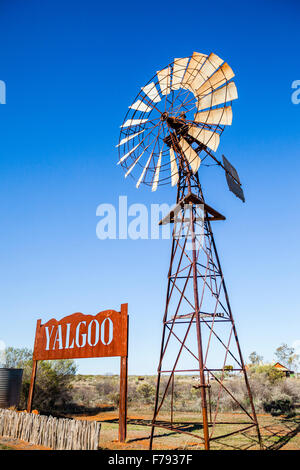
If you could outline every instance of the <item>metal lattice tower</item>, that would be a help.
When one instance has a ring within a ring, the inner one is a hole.
[[[154,412],[150,441],[151,449],[155,435],[155,428],[160,427],[197,437],[206,450],[225,437],[249,432],[253,442],[253,431],[261,447],[261,439],[250,387],[232,314],[228,295],[212,230],[212,222],[226,219],[220,213],[206,204],[199,179],[199,169],[204,160],[211,160],[224,170],[229,189],[245,203],[245,199],[237,171],[223,155],[222,162],[215,156],[223,129],[232,124],[232,101],[237,99],[237,89],[232,79],[235,75],[229,65],[214,53],[208,55],[194,52],[192,56],[177,59],[156,74],[141,90],[126,114],[121,130],[119,142],[119,162],[125,171],[125,177],[130,176],[137,179],[136,188],[145,183],[155,192],[159,185],[170,184],[177,187],[176,207],[160,222],[173,224],[172,244],[158,373]],[[176,391],[175,377],[179,374],[194,374],[197,380],[194,386],[200,396],[199,431],[193,434],[186,423],[181,423],[176,417],[174,402]],[[220,412],[221,403],[225,396],[230,399],[240,414],[231,424],[230,432],[225,432]],[[248,405],[242,403],[240,398],[231,390],[227,380],[228,368],[231,374],[243,377]]]
[[[150,443],[152,449],[155,426],[187,434],[186,426],[174,419],[174,386],[176,374],[193,374],[199,377],[198,386],[201,398],[201,413],[202,429],[197,436],[191,432],[192,437],[198,437],[206,449],[210,449],[210,442],[222,436],[227,437],[222,430],[222,424],[218,419],[220,400],[224,393],[228,395],[241,413],[241,418],[229,435],[241,433],[252,428],[256,428],[259,444],[261,444],[259,429],[252,396],[232,314],[225,282],[212,230],[211,221],[224,219],[221,215],[205,204],[198,177],[194,177],[189,187],[185,178],[181,178],[178,186],[177,207],[179,212],[164,219],[174,224],[165,309],[163,321],[163,331],[159,364],[155,404]],[[232,365],[231,373],[243,373],[251,412],[247,410],[226,386],[226,367],[229,359]],[[215,410],[212,410],[210,389],[212,380],[218,389]],[[170,422],[159,419],[160,411],[164,409],[167,401],[170,412]],[[193,363],[193,367],[183,367],[184,362]],[[163,375],[168,379],[162,385],[161,380]],[[173,358],[168,358],[168,352],[171,348]],[[216,362],[216,351],[219,358]]]

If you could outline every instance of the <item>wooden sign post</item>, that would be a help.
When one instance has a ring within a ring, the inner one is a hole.
[[[27,406],[27,411],[31,413],[34,391],[38,360],[68,359],[100,357],[109,357],[120,356],[120,391],[119,414],[119,439],[122,443],[126,440],[127,422],[127,392],[128,370],[128,304],[122,304],[120,312],[113,310],[109,310],[103,311],[95,315],[85,315],[81,313],[76,313],[65,317],[60,320],[52,319],[45,324],[41,324],[41,320],[37,320],[33,357],[33,365],[29,392]]]

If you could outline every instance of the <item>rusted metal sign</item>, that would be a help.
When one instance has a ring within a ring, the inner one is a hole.
[[[109,310],[103,311],[95,315],[85,315],[81,313],[75,313],[65,317],[60,320],[52,319],[43,325],[39,319],[37,323],[33,356],[33,365],[30,385],[27,406],[27,411],[31,413],[33,400],[38,361],[43,360],[88,358],[97,357],[107,357],[120,356],[120,391],[119,414],[119,440],[125,443],[127,428],[127,392],[128,370],[128,304],[122,304],[120,312],[113,310]]]
[[[81,358],[123,356],[127,356],[127,313],[121,307],[121,312],[110,310],[103,311],[95,315],[85,315],[81,313],[75,313],[65,317],[60,320],[52,319],[42,325],[39,319],[37,324],[33,357],[34,360],[69,359]]]

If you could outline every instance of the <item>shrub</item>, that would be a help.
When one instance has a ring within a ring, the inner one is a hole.
[[[40,361],[38,367],[36,380],[34,400],[33,405],[41,412],[48,413],[59,407],[64,408],[67,403],[71,400],[72,379],[76,372],[76,366],[74,360],[55,360],[51,361]],[[23,381],[23,387],[29,388],[29,381]]]
[[[116,388],[114,383],[111,379],[107,378],[104,378],[102,381],[96,384],[96,389],[99,394],[105,398],[115,391]]]
[[[109,399],[114,405],[118,406],[120,401],[120,394],[118,393],[111,393],[108,398],[109,398]]]
[[[269,364],[265,364],[263,365],[252,366],[250,369],[250,375],[255,374],[263,374],[268,380],[272,385],[281,381],[285,378],[285,373],[275,368],[274,367],[273,365]]]
[[[4,367],[9,368],[24,368],[32,358],[32,350],[28,348],[18,348],[8,347],[5,349],[4,356]]]
[[[300,382],[298,379],[290,378],[285,379],[280,385],[280,392],[291,397],[294,403],[300,401]]]
[[[289,396],[285,395],[283,395],[268,401],[264,402],[263,405],[265,411],[273,416],[278,416],[284,414],[286,414],[291,415],[294,409],[294,406],[292,400]]]
[[[64,404],[71,400],[71,382],[76,372],[76,363],[72,360],[55,360],[51,361],[39,361],[36,378],[35,391],[33,403],[34,408],[36,408],[41,412],[47,413],[52,411],[57,406],[64,406]],[[6,367],[12,367],[23,368],[23,377],[19,408],[26,409],[31,376],[32,364],[32,352],[29,348],[18,349],[11,347],[6,349]]]
[[[140,396],[145,403],[150,403],[153,401],[155,392],[155,389],[151,384],[147,383],[141,383],[137,388],[137,392],[138,396]]]

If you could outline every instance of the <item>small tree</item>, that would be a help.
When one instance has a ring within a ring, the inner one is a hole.
[[[71,383],[72,379],[76,372],[77,367],[74,361],[69,359],[62,360],[40,361],[37,372],[34,401],[34,407],[44,412],[48,412],[60,407],[64,408],[67,403],[71,400],[70,391],[72,387]],[[29,391],[29,380],[28,383],[27,381]]]
[[[31,361],[32,357],[32,351],[28,348],[19,348],[7,347],[4,352],[4,367],[9,368],[24,368],[29,361]]]
[[[137,388],[137,392],[138,394],[142,399],[145,403],[149,403],[154,399],[155,389],[151,384],[147,383],[141,383]]]
[[[256,350],[249,355],[249,360],[251,365],[257,365],[263,362],[263,356],[258,355],[256,352]]]
[[[63,405],[71,399],[70,396],[71,382],[76,372],[77,368],[75,361],[67,359],[65,360],[39,361],[36,379],[34,401],[33,405],[40,411],[49,412],[59,405]],[[19,348],[8,347],[5,351],[6,362],[5,367],[24,368],[20,403],[20,407],[25,410],[28,396],[30,383],[32,366],[32,350],[25,348],[17,349]]]
[[[298,369],[300,356],[299,355],[295,353],[295,349],[291,347],[284,343],[282,343],[282,345],[277,348],[275,352],[275,356],[278,360],[281,363],[286,367],[290,369]]]
[[[261,365],[254,365],[251,369],[252,374],[264,374],[267,378],[271,384],[274,384],[281,381],[285,376],[284,372],[280,370],[275,368],[273,365],[269,364],[263,364]]]

